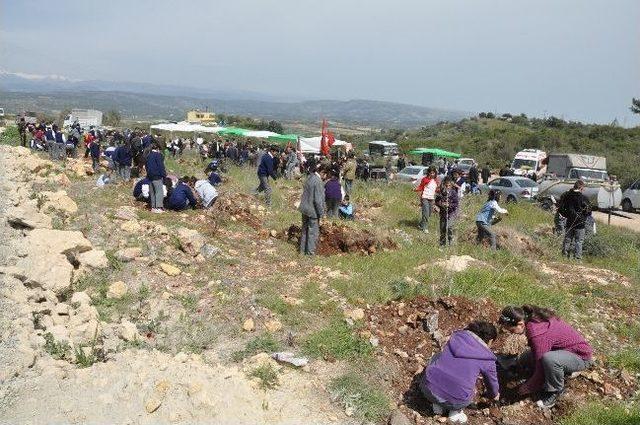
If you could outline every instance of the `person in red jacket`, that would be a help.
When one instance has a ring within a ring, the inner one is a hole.
[[[415,189],[419,196],[421,207],[421,220],[419,224],[419,229],[428,234],[428,221],[434,208],[436,193],[439,186],[439,182],[437,178],[437,172],[435,167],[431,166],[427,169],[427,173],[426,175]]]
[[[555,313],[548,309],[530,305],[524,305],[520,307],[508,306],[502,312],[498,322],[511,333],[527,335],[530,350],[519,357],[519,364],[528,364],[533,370],[531,377],[519,387],[519,394],[524,395],[542,391],[542,396],[537,403],[540,408],[552,408],[564,391],[565,376],[587,369],[591,366],[593,349],[583,336],[571,326],[557,317]]]

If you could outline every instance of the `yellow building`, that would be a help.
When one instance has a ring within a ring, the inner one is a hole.
[[[202,111],[196,110],[192,110],[187,112],[187,121],[193,123],[204,123],[215,122],[216,118],[213,112]]]

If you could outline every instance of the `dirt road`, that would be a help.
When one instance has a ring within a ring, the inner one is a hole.
[[[640,214],[628,213],[619,213],[626,217],[622,217],[615,215],[611,215],[611,225],[626,228],[635,232],[640,232]],[[601,212],[594,212],[594,217],[598,222],[606,224],[608,223],[608,214]]]

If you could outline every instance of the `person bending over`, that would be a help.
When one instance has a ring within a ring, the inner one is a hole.
[[[499,401],[499,386],[496,365],[497,358],[490,348],[491,344],[497,336],[497,330],[493,324],[483,321],[472,321],[464,330],[460,330],[453,333],[441,353],[434,356],[424,372],[420,384],[420,388],[427,400],[432,403],[432,409],[435,414],[440,416],[448,412],[449,421],[456,423],[467,423],[467,417],[463,409],[471,404],[475,395],[476,384],[479,374],[482,376],[490,397]]]
[[[552,408],[564,391],[565,376],[591,367],[593,349],[583,336],[571,326],[556,316],[554,312],[548,309],[530,305],[524,305],[520,307],[508,306],[503,310],[499,319],[500,325],[510,332],[516,334],[525,334],[527,338],[530,349],[518,358],[518,364],[522,366],[530,366],[533,375],[517,389],[521,395],[541,392],[541,398],[537,403],[540,408]]]

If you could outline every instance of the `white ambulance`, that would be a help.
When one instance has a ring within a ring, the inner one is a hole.
[[[536,180],[540,180],[546,172],[547,167],[546,163],[547,153],[543,151],[534,149],[525,149],[516,154],[511,165],[514,175],[532,177],[535,173]]]

